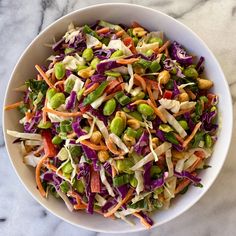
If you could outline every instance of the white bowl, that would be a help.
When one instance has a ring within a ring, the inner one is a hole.
[[[177,41],[182,44],[194,54],[200,56],[204,56],[206,60],[205,64],[206,74],[215,84],[214,90],[219,96],[220,123],[221,127],[213,155],[208,162],[212,167],[200,173],[202,180],[203,188],[191,187],[185,195],[177,197],[172,203],[170,209],[155,213],[152,217],[155,223],[153,227],[160,225],[173,219],[184,212],[194,204],[204,195],[218,175],[225,160],[230,142],[232,130],[232,111],[231,98],[227,82],[221,69],[217,61],[212,53],[201,39],[193,32],[181,23],[170,17],[158,11],[141,6],[135,5],[116,3],[118,4],[105,4],[97,5],[78,10],[67,15],[58,20],[39,34],[27,48],[19,60],[15,67],[10,80],[5,97],[5,105],[19,100],[19,94],[13,91],[13,89],[23,84],[25,80],[31,78],[35,73],[34,64],[43,64],[46,58],[51,54],[51,50],[44,46],[45,43],[50,43],[54,36],[59,39],[66,31],[69,23],[73,22],[77,25],[90,24],[100,19],[118,23],[130,24],[132,21],[136,21],[145,27],[150,30],[159,30],[164,32],[167,38]],[[6,130],[20,130],[19,115],[15,109],[11,111],[3,112],[3,123],[5,140],[10,159],[15,170],[20,179],[27,189],[36,200],[48,210],[62,219],[74,225],[87,229],[100,232],[119,233],[132,232],[144,230],[144,227],[136,220],[136,226],[133,227],[119,220],[112,220],[104,218],[98,214],[91,215],[81,212],[69,212],[62,201],[59,201],[53,198],[47,199],[43,199],[36,188],[34,170],[23,164],[21,155],[15,144],[12,144],[13,138],[6,135]]]

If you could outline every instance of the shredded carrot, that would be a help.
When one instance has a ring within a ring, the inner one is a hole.
[[[30,121],[34,115],[34,113],[28,112],[25,113],[26,121]]]
[[[170,43],[169,39],[168,42],[167,40],[161,48],[159,48],[158,53],[160,53],[164,51],[170,44]]]
[[[78,135],[74,132],[73,132],[67,135],[68,140],[69,139],[72,139],[76,137]]]
[[[175,195],[179,193],[180,192],[191,183],[191,180],[187,179],[183,179],[178,185],[175,190]],[[195,176],[197,175],[196,172],[193,172],[192,175]]]
[[[54,172],[57,172],[57,167],[50,163],[46,163],[45,165],[46,167]],[[58,172],[58,175],[63,176],[63,173],[60,169]]]
[[[74,209],[77,210],[83,210],[87,208],[87,206],[81,203],[79,204],[74,205]]]
[[[42,80],[42,76],[38,74],[37,76],[37,80]]]
[[[116,62],[123,65],[132,64],[135,62],[139,61],[139,58],[130,58],[128,59],[120,59],[116,60]]]
[[[130,106],[141,104],[143,103],[148,104],[147,100],[145,100],[139,99],[141,100],[137,100],[129,105],[132,105]]]
[[[151,101],[151,100],[146,101],[148,102],[148,103],[153,109],[156,115],[165,123],[167,123],[167,119],[166,118],[160,111]]]
[[[139,221],[148,229],[152,228],[151,227],[151,225],[145,220],[146,219],[142,217],[139,213],[136,212],[132,213],[132,214],[141,220]]]
[[[155,106],[157,106],[154,96],[152,92],[152,90],[150,84],[147,84],[147,91],[150,99]]]
[[[42,166],[44,162],[44,161],[49,157],[46,155],[42,157],[38,163],[36,167],[36,183],[40,193],[44,198],[46,195],[46,193],[42,185],[40,178],[40,171]]]
[[[84,87],[86,88],[91,81],[88,77],[85,82]]]
[[[57,81],[54,85],[55,89],[58,85],[64,84],[65,80],[59,80],[61,81]]]
[[[121,30],[117,32],[116,31],[116,35],[117,37],[121,37],[123,35],[124,31],[125,30]]]
[[[87,140],[84,140],[80,141],[80,143],[86,146],[87,146],[92,149],[97,151],[100,150],[104,150],[104,151],[108,149],[104,144],[104,146],[98,145],[96,145]]]
[[[43,108],[43,111],[57,115],[63,117],[77,117],[82,115],[82,113],[80,112],[70,112],[72,113],[66,112],[62,112],[58,111],[48,108],[44,107],[46,108]]]
[[[169,53],[168,48],[165,48],[165,54],[167,58],[169,57]]]
[[[104,100],[105,101],[109,100],[115,96],[116,92],[111,94],[110,94],[105,97]]]
[[[176,134],[174,134],[177,140],[181,143],[185,142],[184,141],[183,138],[179,135],[175,133]]]
[[[96,31],[96,33],[101,34],[105,34],[109,32],[111,30],[107,27],[103,27],[105,28],[102,28]]]
[[[123,155],[124,154],[123,151],[121,151],[117,150],[117,149],[115,145],[110,138],[108,139],[110,140],[106,141],[106,144],[108,148],[113,154],[118,155]]]
[[[38,155],[44,150],[44,147],[42,146],[41,145],[38,149],[33,152],[33,154],[37,156]]]
[[[186,91],[189,96],[192,100],[195,100],[196,99],[196,95],[189,89],[186,89]]]
[[[144,91],[146,91],[146,86],[147,86],[144,78],[137,74],[134,74],[134,82],[138,82],[138,85],[142,85],[141,86]]]
[[[132,28],[141,27],[143,28],[138,22],[134,21],[133,21],[131,25]]]
[[[52,74],[51,79],[54,84],[56,81],[55,73],[53,71]]]
[[[42,116],[43,123],[46,123],[47,117],[47,112],[44,110],[43,109]],[[47,103],[47,98],[45,98],[44,106],[46,109]]]
[[[120,83],[125,81],[123,79],[123,78],[124,77],[121,76],[117,77],[117,79]]]
[[[187,109],[181,110],[178,112],[172,115],[175,117],[177,117],[191,111],[193,108],[189,108],[191,109]]]
[[[94,84],[84,91],[83,95],[86,96],[90,93],[94,91],[99,85],[99,83],[94,83]]]
[[[145,80],[147,84],[151,86],[152,89],[159,90],[159,86],[158,82],[157,82],[153,80],[147,79]]]
[[[110,81],[108,85],[104,91],[104,92],[108,94],[112,92],[115,88],[121,84],[122,83],[116,80],[111,80],[113,81]]]
[[[53,85],[47,76],[44,72],[40,67],[39,65],[35,65],[36,70],[37,70],[42,77],[48,85],[48,86],[52,88],[53,86]]]
[[[190,172],[190,173],[196,170],[196,169],[202,161],[202,160],[199,156],[196,161],[191,165],[193,166],[190,166],[190,167],[185,170],[189,172]]]
[[[23,104],[23,101],[20,101],[9,105],[6,105],[4,108],[4,110],[9,110],[14,109],[18,107]]]
[[[202,123],[203,122],[200,122],[196,124],[192,132],[188,138],[184,141],[182,146],[185,148],[194,137],[200,127]]]
[[[117,173],[116,170],[112,164],[111,166],[112,174],[112,178],[114,178],[115,177]]]
[[[108,217],[112,215],[124,204],[128,201],[129,201],[134,191],[134,189],[132,188],[130,188],[127,194],[124,199],[123,199],[113,208],[109,210],[110,211],[104,214],[104,217]]]

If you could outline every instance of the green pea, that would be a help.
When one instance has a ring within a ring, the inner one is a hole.
[[[84,65],[78,65],[77,67],[77,71],[78,71],[88,68],[88,66]]]
[[[198,77],[198,73],[196,69],[191,67],[186,68],[183,72],[183,73],[186,77],[193,78],[197,78]]]
[[[179,123],[181,125],[184,130],[188,130],[189,129],[188,124],[186,120],[180,120]]]
[[[146,104],[140,104],[137,106],[137,110],[142,114],[146,116],[150,116],[154,114],[154,111],[152,107]]]
[[[73,186],[79,193],[83,193],[85,188],[84,189],[84,185],[82,181],[80,180],[75,179],[75,181],[73,185]]]
[[[64,64],[60,62],[59,62],[55,64],[54,67],[55,77],[59,80],[60,80],[65,76],[65,72],[66,72]]]
[[[112,120],[112,121],[110,125],[110,129],[112,133],[117,134],[115,135],[120,136],[123,132],[125,128],[125,124],[122,118],[117,116]]]
[[[211,148],[213,144],[213,142],[211,136],[208,134],[206,134],[205,137],[205,144],[207,148]]]
[[[117,160],[116,162],[116,166],[119,172],[123,172],[124,170],[124,172],[133,166],[133,162],[131,160],[127,159],[122,159],[124,160]]]
[[[121,74],[119,72],[107,71],[106,70],[105,75],[115,77],[119,77]]]
[[[68,192],[70,188],[68,183],[65,181],[64,181],[60,184],[60,188],[63,193],[67,193]]]
[[[106,116],[109,116],[115,111],[116,107],[116,100],[113,98],[109,100],[105,103],[103,110],[103,114]]]
[[[125,132],[127,135],[127,136],[136,138],[137,134],[137,132],[133,129],[129,127],[128,127]]]
[[[92,69],[96,69],[98,63],[99,64],[100,63],[100,59],[96,57],[91,61],[91,64],[90,64],[92,68]]]
[[[131,98],[131,101],[134,101],[139,100],[144,98],[146,94],[145,93],[141,91],[142,92],[140,92],[135,96]]]
[[[57,135],[53,137],[52,142],[53,144],[57,145],[61,144],[62,140],[63,141],[61,137]]]
[[[110,57],[111,58],[115,58],[119,57],[123,55],[123,51],[121,50],[117,50],[113,53],[112,54]]]
[[[152,166],[150,170],[150,174],[152,178],[157,178],[158,176],[161,172],[161,171],[160,167],[156,166]]]
[[[138,182],[136,178],[134,177],[130,179],[130,183],[132,187],[136,188],[138,184]]]
[[[142,116],[139,112],[135,111],[131,112],[130,111],[129,115],[140,121],[142,121],[143,120]]]
[[[154,73],[160,70],[161,68],[160,64],[156,61],[153,61],[150,66],[150,70]]]
[[[148,42],[149,44],[158,42],[160,47],[161,46],[163,45],[163,40],[161,38],[157,37],[153,37],[149,38]]]
[[[57,92],[55,88],[51,88],[47,90],[46,96],[49,101]]]
[[[68,174],[70,174],[73,170],[73,168],[71,162],[70,161],[66,163],[62,168],[63,173]]]
[[[150,49],[146,51],[145,55],[148,56],[150,56],[155,52],[151,49]]]
[[[136,47],[139,41],[138,37],[134,37],[132,38],[135,46]]]
[[[65,95],[62,93],[57,93],[49,100],[50,106],[53,108],[51,109],[55,109],[57,108],[61,105],[65,103]]]
[[[83,51],[82,56],[87,62],[88,62],[92,60],[94,56],[92,48],[87,48]]]
[[[52,125],[53,124],[49,121],[43,122],[43,120],[41,120],[37,127],[43,129],[49,129]]]

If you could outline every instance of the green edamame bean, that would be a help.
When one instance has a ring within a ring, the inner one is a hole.
[[[57,108],[61,105],[65,103],[65,95],[62,93],[57,93],[49,100],[50,106],[53,108],[51,109],[55,109]]]
[[[147,116],[147,120],[152,121],[156,118],[156,114],[154,113],[153,115]]]
[[[179,123],[182,127],[184,130],[188,130],[189,129],[187,121],[183,120],[180,120]]]
[[[109,116],[115,111],[116,107],[116,100],[113,98],[109,100],[105,103],[103,110],[103,114],[106,116]]]
[[[123,51],[121,50],[117,50],[113,53],[112,54],[110,57],[111,58],[115,58],[119,57],[123,55]]]
[[[60,136],[57,135],[53,137],[52,142],[54,145],[58,145],[63,141]]]
[[[85,188],[84,189],[84,185],[82,181],[80,180],[75,179],[75,181],[73,185],[73,186],[79,193],[83,193]]]
[[[54,65],[54,69],[55,77],[59,80],[61,80],[65,75],[66,70],[64,64],[60,62],[59,62]]]
[[[191,67],[187,68],[183,71],[183,74],[187,77],[193,78],[197,78],[198,77],[198,73],[196,69]]]
[[[116,116],[112,121],[110,125],[110,129],[112,133],[117,134],[115,135],[120,136],[123,132],[125,128],[125,125],[123,119],[120,117]]]
[[[142,121],[143,120],[142,116],[139,112],[135,111],[131,112],[130,111],[129,115],[140,121]]]
[[[43,129],[47,129],[51,127],[52,125],[53,124],[49,121],[43,122],[43,120],[41,120],[37,127]]]
[[[205,137],[205,144],[207,148],[211,148],[213,144],[213,142],[211,136],[208,134],[206,134]]]
[[[128,127],[125,132],[127,135],[127,136],[136,138],[137,134],[137,132],[133,129],[129,127]]]
[[[90,64],[92,68],[92,69],[96,69],[98,63],[99,64],[100,63],[100,59],[96,57],[91,61],[91,64]]]
[[[49,101],[57,92],[56,89],[52,88],[51,88],[47,90],[46,96]]]
[[[154,114],[154,111],[152,107],[146,104],[140,104],[137,106],[137,110],[142,114],[146,116],[150,116]]]
[[[67,193],[68,192],[70,188],[68,183],[65,181],[64,181],[60,184],[60,188],[63,193]]]
[[[77,71],[79,71],[87,68],[89,66],[83,65],[78,65],[77,67]]]
[[[131,160],[127,159],[122,159],[124,160],[117,160],[116,162],[116,166],[119,172],[122,172],[128,170],[133,166],[133,162]]]
[[[208,101],[208,98],[205,96],[200,96],[200,98],[199,99],[205,103],[209,102]]]
[[[82,56],[87,62],[88,62],[92,60],[94,56],[92,48],[87,48],[83,51]]]
[[[148,42],[149,44],[158,42],[160,47],[161,46],[163,45],[163,40],[161,38],[157,37],[153,37],[149,38]]]
[[[75,84],[75,80],[71,78],[70,78],[66,80],[65,83],[65,89],[64,87],[65,92],[70,93],[72,90]]]
[[[141,92],[138,93],[135,97],[131,98],[131,101],[135,101],[141,99],[143,99],[145,97],[145,93],[141,91]]]
[[[156,61],[153,61],[150,66],[150,69],[153,73],[159,71],[161,68],[160,64]]]
[[[130,179],[130,183],[132,187],[136,188],[138,184],[138,182],[136,178],[134,177]]]
[[[62,168],[62,172],[66,174],[70,174],[73,170],[73,168],[71,162],[70,161],[66,163]]]
[[[150,173],[151,177],[156,178],[154,177],[158,177],[156,176],[161,173],[161,171],[160,167],[156,166],[152,166],[150,170]]]

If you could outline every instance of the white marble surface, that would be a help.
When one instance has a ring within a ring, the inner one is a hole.
[[[236,0],[186,0],[182,1],[166,0],[130,0],[121,2],[129,2],[143,5],[158,9],[176,18],[194,30],[207,44],[214,53],[219,61],[229,82],[234,104],[234,111],[236,111],[236,36]],[[0,69],[0,105],[2,109],[3,97],[10,74],[16,62],[20,55],[33,38],[44,28],[58,18],[76,9],[90,5],[103,2],[96,0],[33,0],[29,1],[25,0],[0,0],[0,56],[1,60]],[[147,232],[136,234],[128,234],[131,235],[168,235],[183,236],[187,235],[198,236],[222,235],[227,236],[236,235],[236,226],[235,222],[236,214],[236,161],[235,157],[236,147],[232,145],[236,142],[236,134],[234,133],[230,150],[225,164],[221,173],[214,184],[204,197],[193,207],[188,211],[176,219],[166,224]],[[12,168],[5,149],[3,137],[1,128],[0,140],[0,235],[9,236],[46,236],[83,235],[87,236],[92,235],[105,235],[105,234],[88,231],[78,228],[62,221],[45,210],[30,196],[18,179]]]

